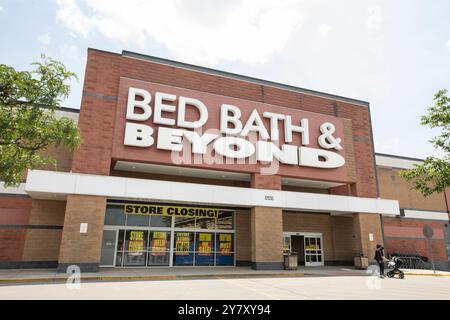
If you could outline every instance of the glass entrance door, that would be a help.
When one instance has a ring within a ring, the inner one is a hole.
[[[305,265],[306,266],[323,266],[324,264],[323,258],[322,239],[322,235],[305,235],[304,238]]]
[[[101,254],[101,258],[100,265],[103,266],[114,266],[114,262],[116,243],[117,231],[115,230],[104,230],[103,232],[103,236]]]

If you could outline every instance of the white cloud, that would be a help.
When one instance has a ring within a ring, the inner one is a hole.
[[[90,29],[93,27],[92,20],[85,16],[81,11],[75,0],[57,0],[58,7],[57,16],[57,20],[63,22],[68,28],[85,37],[88,35]]]
[[[447,40],[446,47],[449,51],[450,49],[450,39],[448,42]]]
[[[326,24],[322,24],[319,29],[319,31],[322,37],[327,37],[330,30],[330,26]]]
[[[233,0],[210,3],[199,0],[186,2],[178,0],[162,0],[150,1],[130,0],[126,1],[110,0],[106,6],[103,0],[86,0],[79,2],[72,0],[58,0],[57,20],[79,36],[87,37],[94,32],[99,32],[109,38],[128,44],[136,44],[144,49],[155,43],[165,46],[176,59],[212,65],[224,60],[235,60],[250,64],[265,63],[273,54],[282,51],[294,29],[303,21],[298,0]]]
[[[81,53],[80,49],[76,45],[70,44],[64,44],[59,47],[60,55],[62,57],[63,61],[67,60],[78,61],[82,61],[85,57]]]
[[[38,41],[45,45],[49,45],[51,43],[51,39],[52,39],[49,33],[44,33],[46,34],[41,35],[38,37]]]
[[[3,11],[4,9],[1,5],[0,7],[0,11]]]
[[[375,141],[375,151],[379,153],[394,153],[398,152],[400,145],[400,139],[397,137],[393,137],[395,138],[390,138],[382,141],[382,142]]]
[[[381,8],[378,6],[373,5],[368,7],[367,12],[368,15],[366,20],[366,24],[367,28],[374,30],[378,30],[381,29],[382,20]]]

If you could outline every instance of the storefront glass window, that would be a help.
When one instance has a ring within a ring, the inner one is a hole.
[[[196,233],[196,248],[195,265],[202,266],[214,266],[214,254],[215,244],[214,246],[215,241],[213,233]]]
[[[105,214],[105,225],[125,225],[126,217],[126,216],[123,211],[123,206],[107,205],[106,211]]]
[[[195,228],[195,218],[187,217],[175,217],[175,228]]]
[[[289,253],[291,251],[290,244],[290,236],[284,236],[283,239],[283,253]]]
[[[192,266],[194,261],[193,262],[194,256],[194,232],[174,232],[174,251],[173,264],[177,266],[188,266],[188,265]]]
[[[150,231],[149,246],[148,261],[147,266],[169,266],[170,246],[170,232],[162,231]]]
[[[215,229],[216,227],[216,218],[197,218],[196,221],[196,227],[200,229]]]
[[[234,265],[234,235],[230,233],[224,234],[216,234],[216,266],[225,266]]]
[[[128,214],[127,217],[127,226],[143,226],[148,227],[149,225],[149,221],[150,217],[149,216],[141,215],[136,215]]]
[[[171,227],[171,221],[172,217],[164,216],[151,216],[150,221],[150,226],[153,227]]]
[[[220,212],[218,216],[216,225],[216,229],[227,230],[231,230],[234,228],[233,217],[233,212]]]
[[[125,250],[124,255],[123,266],[145,266],[146,264],[148,231],[140,230],[127,230],[125,236],[125,240],[124,244]]]
[[[234,212],[230,210],[221,210],[216,218],[204,217],[170,216],[160,214],[162,213],[145,215],[141,214],[125,213],[131,211],[122,203],[111,201],[107,206],[106,210],[105,225],[109,225],[105,230],[117,232],[117,251],[111,250],[116,253],[115,266],[119,267],[136,266],[216,266],[225,266],[234,265],[235,253],[234,243],[235,239],[234,231]],[[148,208],[158,208],[156,205],[141,203]],[[144,211],[136,209],[136,212]]]

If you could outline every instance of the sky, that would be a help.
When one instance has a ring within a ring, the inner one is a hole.
[[[132,0],[123,1],[116,0],[0,0],[0,63],[10,65],[19,70],[29,70],[31,62],[39,60],[41,52],[62,61],[68,69],[77,73],[80,81],[71,81],[71,95],[62,105],[79,109],[81,97],[87,51],[89,47],[119,53],[126,50],[179,61],[366,101],[370,104],[376,152],[419,158],[441,154],[427,141],[439,132],[420,125],[420,118],[433,103],[434,94],[441,89],[450,89],[450,0],[385,0],[375,1],[353,0],[330,1],[320,0]]]

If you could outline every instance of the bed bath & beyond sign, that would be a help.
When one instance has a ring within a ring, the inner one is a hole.
[[[183,151],[183,139],[191,143],[191,153],[203,155],[207,153],[207,148],[211,143],[215,153],[228,158],[243,159],[255,156],[257,161],[270,164],[275,159],[284,164],[320,168],[337,168],[346,164],[343,156],[333,150],[343,150],[341,138],[334,136],[336,129],[334,124],[330,122],[323,122],[319,127],[320,132],[317,143],[321,148],[306,147],[310,144],[310,128],[308,118],[302,118],[298,124],[293,124],[292,116],[284,114],[265,111],[261,114],[254,108],[246,120],[242,119],[240,107],[229,104],[221,103],[219,127],[213,134],[210,130],[202,134],[198,132],[208,121],[208,109],[204,103],[198,99],[156,91],[153,97],[149,91],[129,86],[127,100],[124,145],[142,148],[149,148],[155,144],[154,133],[155,129],[148,125],[139,122],[147,121],[153,116],[153,123],[158,125],[157,130],[156,149],[177,152]],[[196,121],[187,120],[186,114],[188,108],[195,108],[198,114]],[[279,122],[283,122],[284,143],[280,147]],[[292,145],[293,139],[293,134],[301,134],[300,146]],[[258,140],[253,143],[247,139],[250,134],[258,134]],[[170,113],[177,113],[177,120],[166,116]],[[270,134],[264,123],[263,119],[270,122]]]

